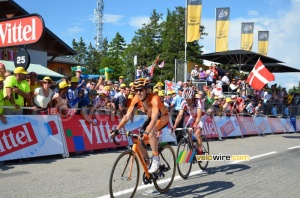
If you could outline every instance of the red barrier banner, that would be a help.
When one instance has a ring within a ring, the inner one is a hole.
[[[239,124],[241,131],[243,135],[258,135],[259,133],[259,131],[255,124],[254,119],[253,121],[253,117],[245,117],[239,116],[241,117],[237,117],[237,120]]]
[[[217,129],[217,127],[212,116],[204,115],[202,120],[204,124],[203,125],[202,135],[205,135],[208,139],[213,138],[217,138],[221,139]]]
[[[282,133],[286,132],[280,120],[280,118],[268,118],[268,123],[269,123],[273,133]]]
[[[103,149],[108,148],[117,147],[113,142],[109,134],[110,130],[115,129],[119,123],[119,119],[111,119],[111,116],[107,115],[102,115],[97,124],[90,124],[83,119],[81,115],[73,115],[68,119],[62,120],[63,127],[69,152],[75,152],[91,150]],[[117,135],[116,140],[121,143],[117,146],[125,146],[128,145],[128,141],[127,136],[123,135],[118,137]]]

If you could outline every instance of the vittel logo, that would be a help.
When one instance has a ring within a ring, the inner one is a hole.
[[[91,127],[90,126],[92,125],[86,125],[86,124],[85,120],[79,120],[80,123],[90,143],[90,144],[97,143],[95,144],[109,143],[113,141],[110,137],[110,130],[117,126],[110,126],[107,121],[103,123],[104,122],[100,122],[100,123],[98,126],[94,125]],[[126,136],[119,136],[121,137],[116,137],[116,141],[120,142],[121,141],[127,141],[127,140]]]
[[[37,139],[34,133],[34,131],[30,123],[29,122],[24,124],[7,129],[1,131],[0,136],[0,157],[25,148],[33,145],[38,143]]]
[[[42,35],[44,26],[43,22],[40,16],[33,15],[24,18],[12,19],[0,22],[0,47],[3,47],[21,45],[32,44],[38,42]]]

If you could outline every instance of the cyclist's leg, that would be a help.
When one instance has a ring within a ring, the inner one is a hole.
[[[139,147],[142,153],[145,158],[149,158],[149,155],[145,147],[144,147],[141,143]],[[149,116],[144,123],[141,128],[141,130],[144,130],[145,132],[146,127],[147,127],[151,120],[151,119]],[[145,145],[148,144],[149,144],[149,136],[146,134],[144,134],[143,139]]]
[[[203,124],[204,124],[203,121],[203,115],[197,127],[197,130],[195,132],[195,136],[197,140],[197,145],[199,150],[200,149],[202,152],[202,137],[201,139]]]
[[[157,120],[156,124],[150,132],[149,130],[149,138],[150,144],[152,151],[153,159],[151,167],[149,170],[149,173],[152,173],[157,171],[160,164],[159,154],[158,149],[158,145],[157,132],[163,128],[168,124],[169,120],[169,116],[167,115],[163,115]],[[154,163],[156,164],[153,164]]]

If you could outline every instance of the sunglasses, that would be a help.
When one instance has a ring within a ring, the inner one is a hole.
[[[135,92],[139,93],[137,92],[141,92],[145,89],[135,89]]]
[[[97,84],[90,84],[94,86]]]
[[[43,84],[52,84],[49,82],[43,82]]]

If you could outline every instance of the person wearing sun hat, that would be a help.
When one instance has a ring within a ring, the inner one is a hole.
[[[119,76],[119,83],[120,85],[124,83],[124,77],[123,76]]]
[[[52,107],[53,107],[57,108],[58,112],[63,111],[63,113],[67,113],[65,112],[68,107],[67,105],[68,103],[67,94],[69,86],[69,84],[65,81],[61,81],[58,85],[58,92],[54,94],[54,95],[51,102]]]
[[[47,114],[47,108],[51,108],[52,107],[51,103],[52,91],[50,88],[52,81],[52,79],[48,76],[47,76],[42,79],[43,84],[42,86],[35,89],[33,95],[33,102],[36,109],[33,113],[39,115],[43,115]]]
[[[82,89],[78,88],[78,84],[79,80],[77,77],[72,77],[71,80],[71,85],[68,90],[67,96],[68,100],[68,103],[71,108],[78,108],[78,103],[80,99],[84,96],[84,89]]]
[[[80,113],[85,120],[90,124],[92,124],[94,121],[94,124],[98,122],[96,119],[95,114],[95,110],[97,106],[97,100],[98,92],[95,90],[90,90],[90,92],[82,98],[79,102],[78,108],[81,108]]]
[[[79,66],[77,66],[76,72],[76,76],[78,79],[78,89],[80,89],[84,87],[85,85],[85,80],[81,77],[82,71],[81,67]]]
[[[10,109],[4,109],[4,114],[7,115],[22,115],[23,113],[23,109],[19,109],[24,105],[24,99],[29,99],[30,97],[30,88],[29,84],[26,80],[26,75],[29,73],[22,67],[16,67],[14,70],[14,75],[10,76],[5,79],[4,89],[3,93],[4,97],[7,97],[7,100],[4,101],[4,106],[14,106],[14,108]]]

